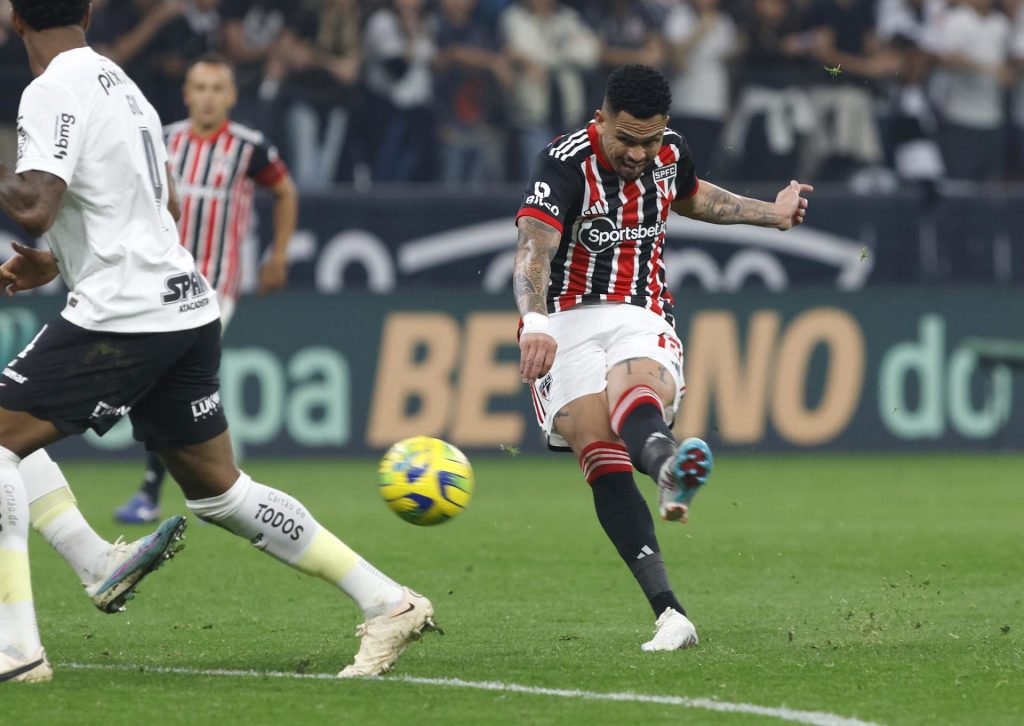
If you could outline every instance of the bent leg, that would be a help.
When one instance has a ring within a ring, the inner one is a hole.
[[[403,596],[402,587],[379,571],[319,524],[302,503],[287,493],[256,482],[235,466],[229,433],[225,432],[205,443],[163,450],[159,454],[185,494],[188,507],[198,516],[250,541],[257,548],[302,572],[322,579],[341,589],[354,599],[368,618],[378,615],[399,602]]]

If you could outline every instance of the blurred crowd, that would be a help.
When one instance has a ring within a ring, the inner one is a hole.
[[[613,66],[637,62],[663,67],[673,86],[672,125],[688,138],[702,177],[759,180],[797,177],[845,182],[868,189],[952,179],[984,181],[1024,178],[1024,0],[247,0],[95,0],[91,44],[123,66],[145,91],[167,123],[185,116],[180,90],[188,61],[213,50],[236,63],[240,100],[233,116],[264,131],[279,144],[300,186],[314,190],[345,182],[436,182],[479,185],[516,181],[528,176],[534,155],[556,135],[582,124],[599,104],[603,79]],[[7,2],[0,0],[0,148],[10,148],[18,96],[28,78],[22,46],[9,27]]]

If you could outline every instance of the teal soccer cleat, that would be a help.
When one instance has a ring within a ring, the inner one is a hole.
[[[664,464],[658,478],[659,486],[659,506],[661,518],[666,521],[678,521],[683,523],[687,521],[689,505],[696,494],[707,482],[713,463],[713,457],[709,447],[702,439],[691,437],[680,443],[674,456]]]
[[[126,602],[134,597],[136,588],[143,579],[182,549],[181,543],[187,523],[184,516],[174,516],[162,522],[155,532],[131,543],[123,543],[120,539],[113,545],[109,554],[107,571],[92,584],[86,586],[86,591],[98,609],[108,613],[122,612]]]

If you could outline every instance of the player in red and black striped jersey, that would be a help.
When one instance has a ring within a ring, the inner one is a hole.
[[[275,196],[273,243],[259,273],[259,295],[285,287],[287,280],[287,248],[296,226],[298,207],[297,191],[277,150],[262,133],[228,120],[237,95],[232,66],[220,57],[210,55],[195,61],[187,73],[183,94],[190,118],[164,128],[169,170],[180,194],[181,217],[178,223],[181,242],[194,256],[197,268],[217,293],[224,331],[235,310],[240,291],[242,251],[249,234],[256,186],[266,188]],[[118,522],[133,523],[155,521],[159,516],[159,496],[166,472],[158,457],[150,453],[143,482],[139,490],[114,513]]]
[[[551,447],[573,450],[591,487],[599,521],[648,598],[656,617],[655,634],[642,650],[672,650],[697,644],[697,632],[671,589],[654,530],[651,514],[633,479],[633,469],[649,475],[659,487],[660,515],[667,521],[685,522],[691,501],[710,473],[713,458],[706,443],[694,437],[677,443],[670,427],[684,390],[682,346],[673,328],[673,298],[665,285],[664,242],[669,211],[716,224],[746,223],[786,230],[804,221],[810,186],[793,181],[770,203],[739,196],[697,178],[685,138],[667,127],[671,96],[667,80],[654,68],[638,65],[618,68],[609,76],[603,105],[588,126],[556,139],[540,154],[517,216],[519,238],[513,285],[522,321],[520,338],[522,379],[531,384],[536,413]]]

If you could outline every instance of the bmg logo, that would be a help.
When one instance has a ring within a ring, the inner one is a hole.
[[[76,122],[76,118],[73,114],[61,113],[55,121],[54,140],[56,151],[54,158],[62,160],[67,156],[69,148],[71,128]]]

